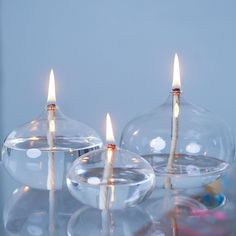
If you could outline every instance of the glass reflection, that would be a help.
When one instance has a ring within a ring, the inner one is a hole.
[[[68,192],[65,188],[63,191],[55,191],[53,202],[53,204],[50,200],[50,191],[33,189],[27,186],[23,186],[15,190],[12,194],[5,206],[3,215],[4,217],[4,224],[5,230],[8,235],[16,236],[63,236],[67,235],[66,232],[67,224],[69,219],[75,210],[81,207],[81,204],[74,199]]]

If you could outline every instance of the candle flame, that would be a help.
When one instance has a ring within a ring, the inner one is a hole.
[[[109,142],[113,142],[115,141],[113,131],[111,120],[109,113],[107,113],[106,120],[106,141]]]
[[[181,88],[180,73],[179,59],[177,53],[175,55],[174,61],[173,76],[173,80],[172,87],[173,91],[175,89],[179,89]]]
[[[49,81],[48,92],[48,100],[47,98],[48,103],[55,103],[56,101],[55,85],[55,81],[54,74],[53,70],[51,69]]]

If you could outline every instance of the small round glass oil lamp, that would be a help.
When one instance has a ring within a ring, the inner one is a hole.
[[[132,120],[127,124],[122,133],[120,144],[122,148],[135,152],[144,157],[151,164],[155,171],[157,178],[157,186],[168,188],[187,188],[203,186],[212,182],[221,176],[228,168],[234,160],[234,154],[235,150],[234,143],[234,139],[230,130],[227,125],[215,116],[205,109],[189,103],[183,98],[180,86],[180,73],[178,55],[175,56],[172,91],[166,102],[149,113],[143,115]]]
[[[121,149],[115,145],[111,122],[109,114],[107,116],[107,129],[106,134],[107,144],[104,148],[89,152],[76,160],[68,173],[67,179],[67,183],[69,190],[73,196],[83,203],[99,209],[119,209],[137,204],[144,200],[153,190],[155,183],[155,174],[150,164],[140,156],[134,153]]]
[[[56,104],[55,87],[55,83],[53,71],[51,71],[49,83],[48,104],[40,116],[28,123],[14,130],[8,135],[3,144],[2,155],[4,165],[12,177],[13,177],[18,181],[33,188],[42,189],[61,189],[66,183],[65,179],[68,169],[73,161],[79,156],[91,150],[98,148],[102,146],[102,141],[95,131],[91,128],[84,124],[66,117],[60,110]]]

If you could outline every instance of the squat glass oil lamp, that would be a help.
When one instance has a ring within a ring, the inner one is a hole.
[[[92,151],[78,158],[73,164],[73,165],[69,171],[67,178],[67,185],[72,195],[80,201],[90,206],[104,210],[119,209],[135,205],[143,201],[153,190],[155,183],[155,174],[150,164],[140,156],[134,153],[118,148],[114,141],[114,137],[110,117],[108,113],[107,118],[107,135],[106,133],[107,145],[103,148]]]
[[[91,150],[98,148],[102,146],[102,141],[96,132],[88,126],[75,120],[73,120],[64,115],[56,104],[55,85],[53,70],[50,74],[48,97],[48,103],[41,115],[29,122],[11,132],[4,141],[2,152],[2,156],[4,165],[12,177],[23,184],[33,188],[52,190],[61,189],[66,184],[65,177],[72,162],[79,156]]]
[[[235,151],[233,135],[227,125],[207,110],[201,107],[191,104],[184,99],[181,89],[180,82],[180,72],[178,56],[175,54],[172,91],[165,103],[150,112],[140,116],[130,121],[125,127],[122,133],[120,144],[121,148],[137,153],[149,161],[155,171],[157,183],[157,187],[172,188],[187,188],[204,186],[214,181],[224,174],[234,160],[234,153]]]

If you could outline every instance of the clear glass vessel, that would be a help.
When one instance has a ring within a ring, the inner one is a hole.
[[[111,150],[108,145],[108,147],[90,152],[82,156],[75,161],[68,173],[67,182],[69,190],[73,196],[83,203],[96,208],[103,209],[119,209],[135,205],[143,201],[152,191],[155,185],[155,175],[153,170],[149,163],[141,157],[136,154],[116,147]]]
[[[5,168],[9,171],[10,175],[20,182],[31,187],[39,189],[51,189],[53,184],[53,189],[60,189],[66,184],[65,177],[72,162],[79,156],[91,150],[102,147],[102,141],[96,132],[91,128],[84,124],[66,117],[55,104],[52,108],[50,104],[45,109],[41,115],[35,119],[10,133],[5,140],[2,149],[2,158]],[[51,108],[53,111],[53,115],[49,120]]]
[[[176,150],[171,168],[167,168],[170,155],[170,151],[172,139],[172,117],[173,109],[172,105],[173,101],[172,98],[173,94],[172,92],[166,102],[159,107],[150,112],[145,114],[130,121],[123,130],[120,143],[121,147],[131,151],[137,153],[149,161],[155,171],[157,182],[157,186],[163,187],[167,177],[171,180],[172,188],[186,188],[203,186],[212,182],[221,176],[228,168],[234,160],[235,150],[233,135],[227,125],[215,116],[205,109],[191,104],[184,100],[181,93],[178,114],[178,128]]]

